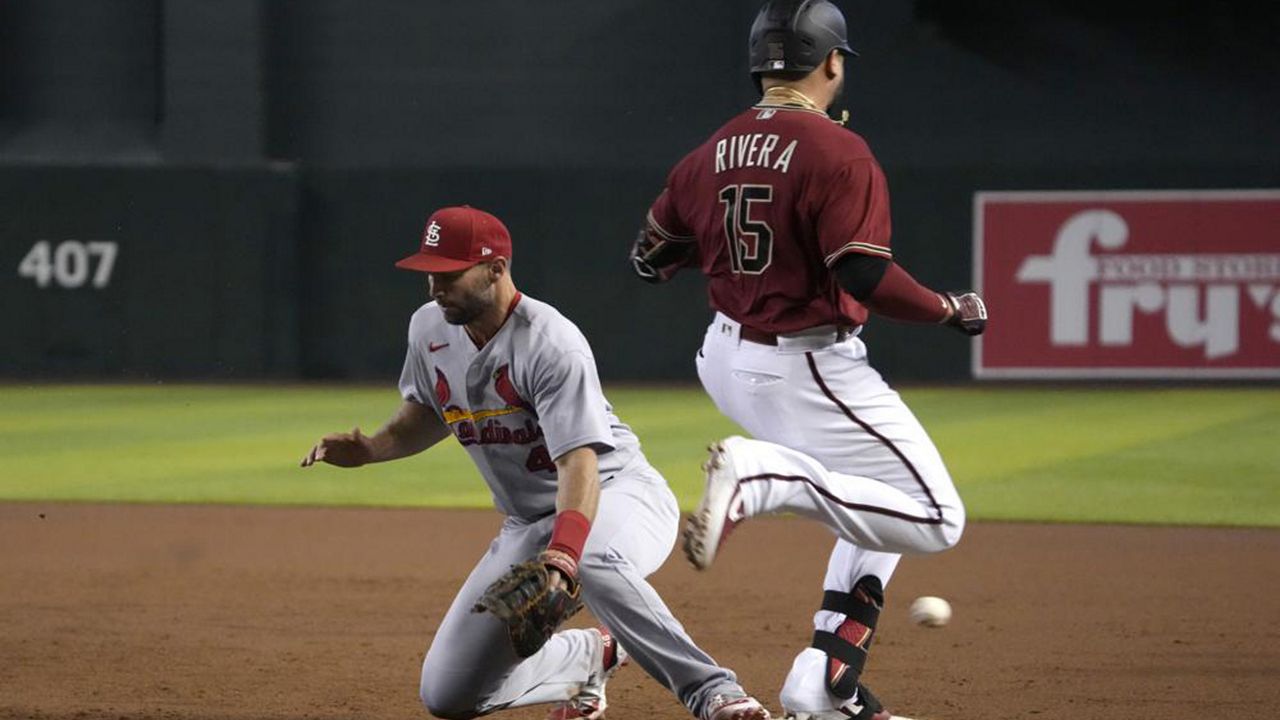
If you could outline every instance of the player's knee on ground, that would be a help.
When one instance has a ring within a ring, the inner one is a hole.
[[[460,686],[458,682],[451,682],[450,677],[434,671],[431,665],[424,665],[420,682],[419,694],[422,703],[430,714],[443,720],[470,720],[480,715],[477,709],[479,700],[469,688]]]
[[[470,720],[481,715],[473,704],[457,704],[451,698],[436,696],[425,686],[421,686],[420,695],[423,705],[430,714],[443,720]]]

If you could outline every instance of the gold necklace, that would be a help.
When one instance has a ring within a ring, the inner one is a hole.
[[[827,116],[826,111],[818,107],[816,103],[807,96],[795,89],[785,86],[774,86],[766,90],[762,99],[762,104],[778,104],[798,106]],[[842,110],[840,119],[831,119],[839,125],[846,125],[849,119],[849,110]]]
[[[776,86],[766,89],[763,99],[765,103],[773,103],[797,105],[807,109],[819,112],[823,112],[814,101],[799,91],[785,86]]]

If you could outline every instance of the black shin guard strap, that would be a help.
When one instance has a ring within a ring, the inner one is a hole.
[[[862,684],[858,682],[857,689],[858,700],[857,705],[861,708],[857,713],[851,717],[851,720],[872,720],[876,714],[883,710],[883,706],[879,700]]]
[[[855,679],[860,675],[865,665],[868,653],[866,649],[856,646],[833,633],[822,631],[815,631],[812,642],[812,647],[820,650],[830,657],[849,665],[848,673]],[[853,692],[849,692],[845,697],[852,697]]]
[[[848,618],[873,629],[876,627],[881,608],[857,598],[854,594],[829,590],[824,592],[822,609],[843,614]]]
[[[849,593],[830,590],[824,592],[822,610],[843,614],[846,618],[837,632],[815,631],[811,645],[828,656],[826,669],[828,690],[837,697],[844,699],[853,698],[858,689],[858,682],[865,665],[883,603],[883,586],[878,577],[867,575],[859,579]],[[862,626],[866,632],[845,640],[838,632],[851,629],[854,624]]]

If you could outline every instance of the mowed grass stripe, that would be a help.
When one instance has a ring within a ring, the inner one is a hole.
[[[998,391],[989,394],[1010,396],[1004,409],[990,408],[992,398],[948,398],[949,407],[965,406],[965,400],[975,401],[972,416],[925,423],[954,475],[969,487],[1016,478],[1065,463],[1100,459],[1170,438],[1179,438],[1192,445],[1166,448],[1168,458],[1194,461],[1200,451],[1217,458],[1224,449],[1240,445],[1246,456],[1267,445],[1250,442],[1251,435],[1215,434],[1218,444],[1208,448],[1201,438],[1223,426],[1271,428],[1280,431],[1280,392],[1260,390],[1258,397],[1249,392],[1192,390],[1143,390],[1087,391],[1075,398],[1070,391],[1039,391],[1041,397],[1031,406],[1035,391]],[[920,402],[917,414],[932,412],[934,405]],[[1271,402],[1254,402],[1269,395]]]
[[[346,471],[325,466],[302,470],[296,464],[318,436],[358,425],[371,433],[400,402],[394,388],[333,386],[0,386],[0,499],[486,507],[491,497],[465,452],[452,442],[405,461]],[[973,385],[957,388],[912,388],[902,393],[944,454],[973,518],[1280,526],[1280,452],[1273,447],[1280,434],[1280,388],[1034,388]],[[709,441],[741,430],[721,416],[697,388],[613,388],[607,392],[621,417],[635,428],[651,461],[668,477],[686,509],[696,503],[702,480],[699,468]]]

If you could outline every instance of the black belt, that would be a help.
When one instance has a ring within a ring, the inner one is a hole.
[[[775,346],[778,344],[778,335],[760,330],[744,325],[740,326],[740,339],[759,344]]]
[[[740,339],[759,344],[774,346],[778,345],[778,340],[779,334],[761,330],[744,325],[740,325],[740,330],[739,335]],[[836,330],[836,342],[841,342],[854,334],[855,329],[851,327],[838,327]]]

